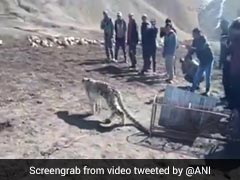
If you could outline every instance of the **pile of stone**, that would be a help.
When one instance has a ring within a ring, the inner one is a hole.
[[[29,41],[31,46],[34,47],[55,47],[62,48],[70,46],[81,45],[99,45],[103,44],[103,42],[96,40],[92,40],[83,38],[75,37],[40,37],[35,35],[33,36],[28,36],[28,41]]]

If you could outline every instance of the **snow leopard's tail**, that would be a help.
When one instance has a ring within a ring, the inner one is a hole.
[[[120,92],[116,92],[116,95],[120,106],[126,115],[126,116],[134,125],[137,129],[146,134],[150,134],[149,128],[148,130],[146,127],[145,127],[132,116],[125,107],[123,103],[123,100],[121,95]]]

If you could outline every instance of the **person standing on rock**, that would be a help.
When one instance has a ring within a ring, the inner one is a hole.
[[[151,25],[151,29],[150,27],[148,34],[149,34],[149,38],[150,44],[149,42],[150,47],[149,45],[150,55],[150,61],[152,58],[152,65],[154,74],[156,71],[156,58],[157,44],[157,40],[158,28],[156,26],[156,21],[157,20],[153,19],[150,21]]]
[[[113,42],[114,26],[112,20],[109,16],[107,11],[105,11],[103,12],[103,16],[104,16],[102,21],[101,22],[101,28],[104,32],[104,38],[105,50],[108,62],[109,61],[114,60],[113,53]]]
[[[139,36],[137,24],[134,18],[134,16],[131,12],[131,14],[129,14],[128,33],[127,31],[127,43],[129,51],[129,57],[131,61],[131,65],[130,68],[135,69],[136,67],[137,62],[136,57],[136,48],[139,40]]]
[[[162,55],[165,60],[166,69],[168,76],[168,80],[167,78],[166,82],[171,84],[174,77],[175,69],[175,55],[177,47],[177,37],[175,33],[172,29],[172,27],[169,23],[165,28],[166,35],[164,37],[164,45]]]
[[[115,22],[115,39],[116,43],[115,48],[115,60],[118,60],[118,54],[119,48],[123,48],[122,49],[124,56],[124,62],[127,63],[126,50],[125,45],[127,28],[125,20],[122,18],[122,14],[123,13],[119,12],[117,14],[117,20]]]
[[[194,78],[192,87],[191,88],[191,92],[193,92],[198,88],[202,77],[205,72],[206,82],[206,91],[202,94],[207,96],[209,95],[211,83],[211,78],[213,63],[213,54],[208,42],[207,41],[205,37],[198,28],[194,28],[192,32],[193,38],[192,46],[190,47],[189,48],[188,56],[192,56],[195,52],[200,63],[197,71]]]
[[[143,63],[143,67],[140,73],[140,75],[144,75],[144,73],[148,71],[150,68],[151,62],[150,64],[150,59],[149,44],[148,31],[150,27],[150,25],[148,21],[147,15],[145,13],[142,17],[141,34],[142,43],[142,47],[143,61],[144,61]]]

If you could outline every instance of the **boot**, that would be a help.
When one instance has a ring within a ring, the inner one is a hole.
[[[209,89],[208,89],[203,93],[201,94],[204,96],[209,96],[210,94]]]

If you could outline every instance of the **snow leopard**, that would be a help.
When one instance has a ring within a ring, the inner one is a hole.
[[[126,117],[133,123],[136,128],[145,133],[149,134],[149,130],[146,128],[135,119],[128,111],[125,107],[123,103],[123,100],[120,92],[108,84],[108,83],[97,80],[91,79],[93,78],[86,78],[86,77],[82,79],[82,81],[85,86],[86,92],[90,101],[90,103],[92,110],[93,115],[97,112],[99,113],[101,109],[100,97],[101,97],[106,100],[106,102],[109,107],[111,111],[111,114],[108,120],[112,121],[115,117],[119,117],[122,121],[121,120],[121,125],[125,126],[125,119]]]

